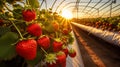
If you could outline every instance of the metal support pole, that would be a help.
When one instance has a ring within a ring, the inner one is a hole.
[[[79,3],[76,4],[77,12],[77,21],[78,23],[79,15],[78,16],[79,9]]]
[[[111,1],[110,8],[110,18],[112,14],[112,3]]]
[[[98,11],[98,18],[99,16],[99,9],[97,9]]]

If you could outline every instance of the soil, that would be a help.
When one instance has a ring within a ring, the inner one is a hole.
[[[80,51],[82,56],[83,62],[85,67],[120,67],[120,54],[119,50],[120,52],[120,47],[117,46],[113,44],[108,43],[101,39],[91,34],[89,34],[89,32],[84,31],[77,27],[72,25],[74,33],[76,34],[77,41],[79,45]]]

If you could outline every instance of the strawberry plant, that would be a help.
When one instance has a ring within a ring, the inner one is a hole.
[[[72,36],[71,31],[72,31],[70,23],[71,21],[68,20],[59,15],[57,12],[52,12],[52,9],[40,9],[39,3],[38,0],[0,0],[0,41],[0,63],[0,67],[2,63],[6,67],[4,64],[5,63],[12,60],[14,61],[14,59],[17,57],[22,59],[20,60],[19,59],[15,61],[16,63],[17,65],[17,61],[22,61],[21,62],[21,64],[17,66],[13,66],[14,67],[18,67],[18,66],[23,67],[21,66],[25,67],[29,65],[33,67],[36,65],[40,66],[57,67],[61,66],[62,67],[66,67],[66,60],[68,53],[69,55],[70,44],[72,44],[74,39]],[[74,58],[76,54],[74,52]],[[10,8],[9,6],[10,4]]]
[[[91,18],[79,19],[79,23],[87,26],[91,26],[102,30],[106,30],[114,32],[118,32],[119,34],[120,28],[119,24],[120,26],[120,16],[114,16],[112,17],[107,17],[101,18],[103,17],[95,18]],[[76,20],[74,19],[72,20],[76,22]],[[77,21],[78,21],[78,20],[77,19]]]

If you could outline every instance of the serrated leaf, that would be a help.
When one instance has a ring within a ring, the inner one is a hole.
[[[32,8],[39,8],[39,1],[37,0],[28,0],[30,5],[31,5]]]
[[[11,31],[10,28],[6,27],[4,27],[0,26],[0,36],[6,33],[6,32],[10,32]]]
[[[4,60],[13,58],[16,54],[15,50],[15,46],[14,45],[10,45],[16,42],[18,38],[18,35],[16,33],[10,32],[8,32],[1,37],[0,38],[0,59],[4,59]]]

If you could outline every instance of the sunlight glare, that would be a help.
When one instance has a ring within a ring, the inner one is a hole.
[[[73,16],[71,12],[67,10],[63,10],[65,11],[62,11],[62,16],[66,18],[66,19],[70,19],[74,17]]]

